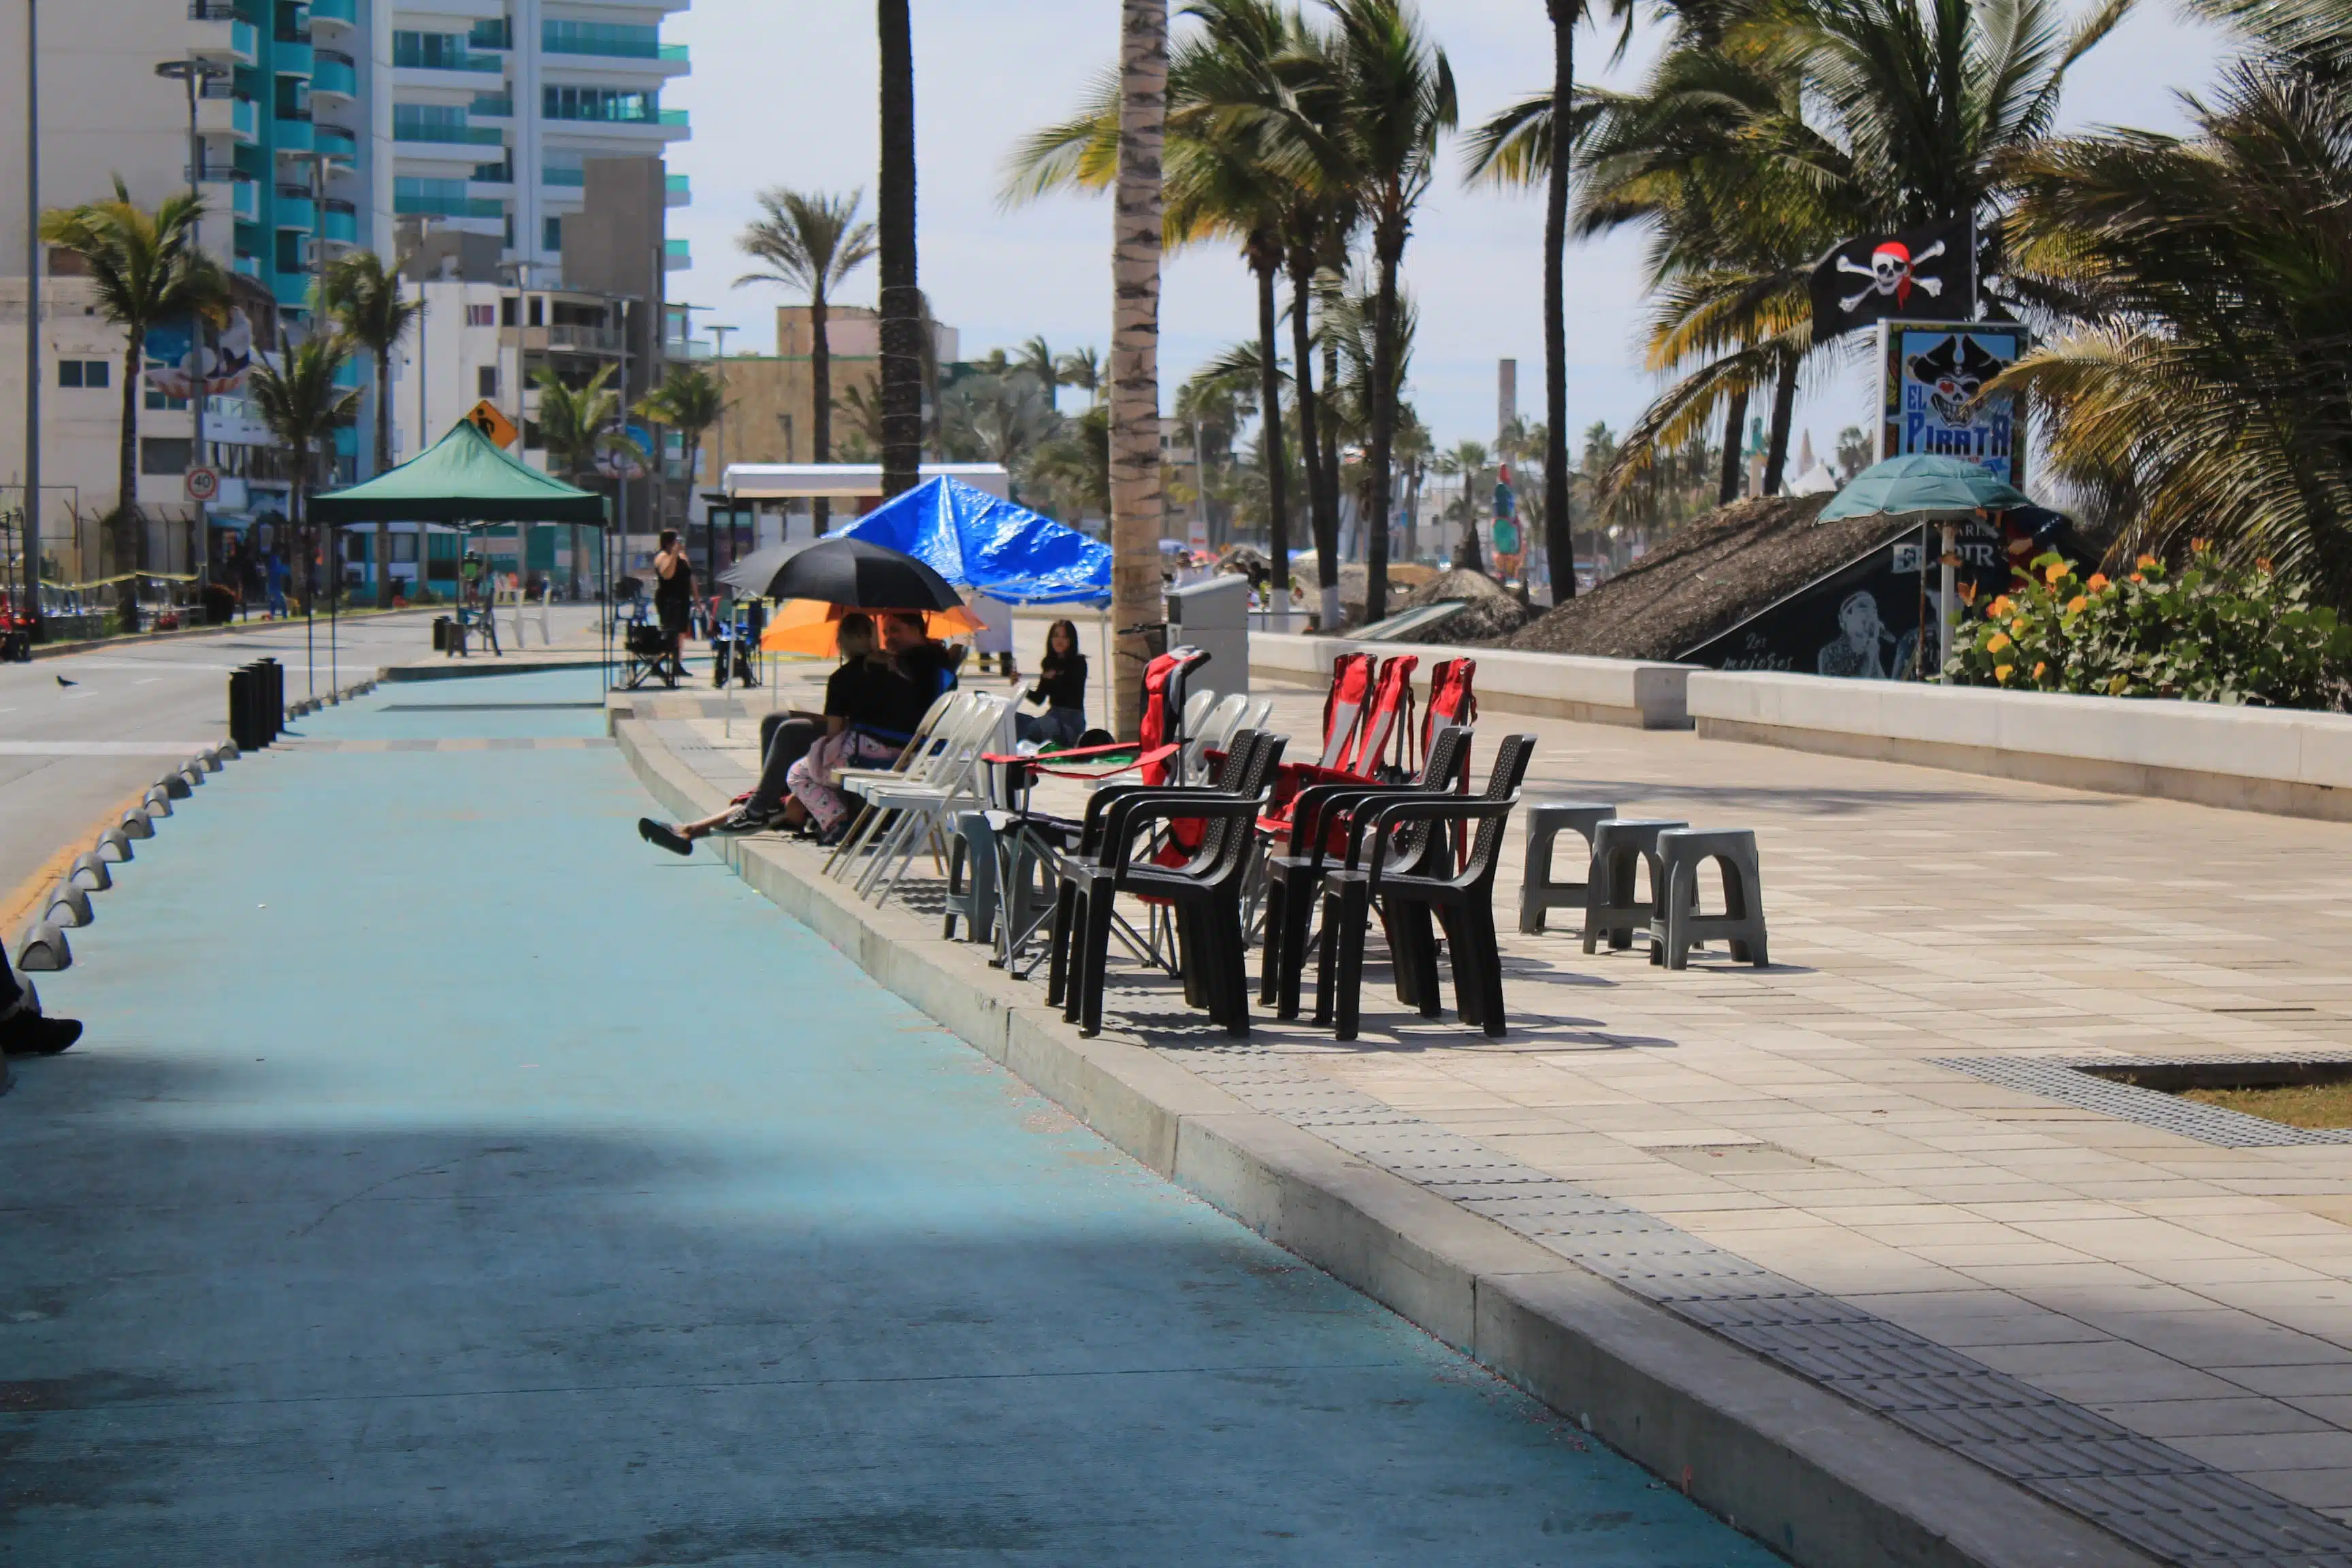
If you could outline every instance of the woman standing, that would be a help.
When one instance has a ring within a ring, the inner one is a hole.
[[[1024,695],[1025,701],[1047,703],[1047,711],[1041,715],[1018,714],[1015,720],[1017,740],[1045,746],[1068,747],[1076,742],[1086,729],[1085,710],[1088,663],[1078,648],[1078,633],[1073,622],[1063,618],[1051,624],[1038,682]]]
[[[693,594],[693,570],[677,530],[663,530],[659,536],[659,548],[654,563],[657,577],[653,604],[662,633],[667,640],[670,667],[668,679],[673,686],[685,676],[682,662],[682,642],[691,618]]]

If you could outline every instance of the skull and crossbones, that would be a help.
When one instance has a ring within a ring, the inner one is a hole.
[[[1871,263],[1867,268],[1841,254],[1837,259],[1837,270],[1870,279],[1869,284],[1840,302],[1842,310],[1851,313],[1873,294],[1893,298],[1898,308],[1907,305],[1908,294],[1915,286],[1939,299],[1943,284],[1939,278],[1916,275],[1916,266],[1944,255],[1945,247],[1940,239],[1913,256],[1907,246],[1896,241],[1883,242],[1873,250]]]

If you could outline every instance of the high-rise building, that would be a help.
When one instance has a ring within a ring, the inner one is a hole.
[[[583,209],[588,160],[654,155],[690,134],[685,110],[662,106],[663,88],[689,70],[686,47],[661,40],[661,18],[688,5],[683,0],[397,0],[389,9],[393,207],[399,215],[432,217],[452,227],[497,236],[520,283],[554,285],[562,278],[563,225]],[[685,175],[667,175],[666,199],[674,206],[688,200]],[[676,241],[662,260],[672,270],[688,266],[684,241]]]
[[[662,106],[662,87],[688,71],[684,47],[661,41],[660,23],[688,0],[53,0],[39,5],[41,204],[53,209],[108,196],[118,175],[132,201],[148,209],[195,182],[206,203],[203,245],[299,333],[306,324],[316,269],[355,245],[395,260],[420,232],[444,228],[479,235],[497,246],[499,279],[511,289],[564,289],[564,228],[588,204],[590,161],[653,158],[689,134],[684,110]],[[44,408],[42,528],[51,574],[83,580],[133,564],[185,572],[196,549],[182,479],[192,463],[210,463],[226,476],[212,521],[239,529],[286,507],[288,466],[241,397],[207,403],[205,451],[196,452],[186,403],[143,394],[139,412],[137,500],[149,522],[143,542],[105,536],[95,521],[116,508],[121,386],[142,372],[68,258],[49,256],[39,295]],[[19,37],[0,37],[0,508],[22,497],[24,265],[25,57]],[[642,301],[646,336],[658,332],[662,273],[688,265],[684,247],[642,222],[640,181],[625,185],[630,222],[586,225],[586,289]],[[220,67],[195,106],[200,157],[190,159],[186,88],[154,73],[158,63],[194,58]],[[338,481],[376,463],[372,407],[344,439]],[[685,204],[686,181],[654,165],[658,202]],[[647,258],[613,256],[613,234],[651,234]],[[656,364],[656,344],[632,362],[633,393]],[[373,377],[355,363],[345,377],[373,395]],[[256,338],[266,353],[278,341],[266,325]]]

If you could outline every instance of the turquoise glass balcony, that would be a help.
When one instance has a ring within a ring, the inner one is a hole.
[[[312,93],[353,98],[357,96],[357,77],[354,64],[349,58],[323,51],[317,51],[312,79]]]
[[[247,222],[257,222],[259,216],[259,187],[257,183],[250,180],[236,180],[229,182],[230,198],[229,205],[236,218]]]
[[[665,240],[665,269],[669,270],[684,270],[691,268],[692,260],[688,240],[680,238]]]
[[[318,150],[343,159],[356,159],[358,148],[355,133],[341,127],[314,123],[314,139]]]
[[[665,126],[672,126],[684,127],[689,124],[688,111],[682,110],[663,110],[659,111],[658,122]]]
[[[232,100],[232,121],[235,132],[241,138],[250,140],[257,135],[258,114],[257,103],[249,98],[238,97]]]
[[[667,205],[676,206],[689,205],[691,200],[690,178],[686,174],[667,174],[665,182]]]
[[[357,0],[312,0],[311,16],[314,27],[320,22],[336,22],[353,26],[357,25]]]
[[[280,229],[313,230],[316,226],[316,213],[313,200],[307,195],[291,195],[280,190],[274,206],[274,225]]]
[[[272,71],[280,76],[311,76],[315,66],[313,47],[310,43],[279,39],[274,42],[272,57]]]
[[[329,201],[321,216],[322,221],[321,237],[331,241],[355,244],[359,238],[358,218],[352,205],[347,202]]]
[[[281,117],[275,120],[273,139],[276,150],[281,153],[311,151],[315,149],[316,139],[313,122],[308,119],[291,119]]]

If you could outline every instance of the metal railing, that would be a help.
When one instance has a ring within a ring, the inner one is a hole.
[[[189,0],[187,14],[190,19],[201,21],[233,21],[242,19],[234,0]]]

